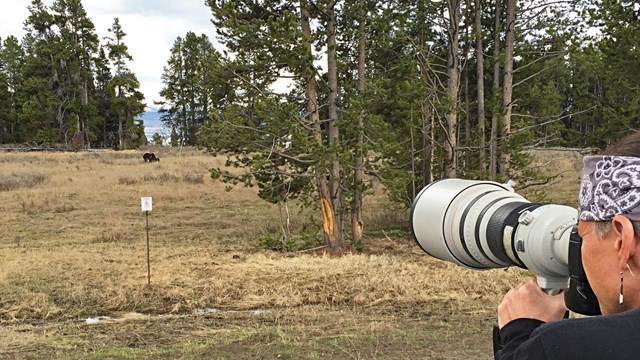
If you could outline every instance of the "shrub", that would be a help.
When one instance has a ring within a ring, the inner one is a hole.
[[[157,181],[161,182],[159,183],[172,182],[178,182],[179,180],[180,179],[176,176],[172,174],[166,172],[161,174],[157,177]]]
[[[186,183],[193,184],[200,184],[204,183],[204,178],[202,174],[197,174],[193,172],[187,172],[182,175],[182,181]]]
[[[19,175],[14,173],[8,176],[4,176],[0,175],[0,191],[10,191],[21,187],[32,188],[39,185],[47,183],[50,179],[49,175],[41,173],[25,174]]]
[[[113,232],[109,233],[105,232],[98,235],[91,240],[92,243],[113,243],[122,242],[127,240],[127,236],[123,232],[117,231]]]
[[[124,185],[133,185],[137,184],[138,181],[134,178],[130,177],[120,177],[119,180],[119,184]]]
[[[288,251],[292,250],[295,245],[294,241],[290,239],[288,242],[284,243],[282,234],[278,233],[268,233],[259,237],[258,240],[260,246],[265,249],[272,250],[284,251]]]

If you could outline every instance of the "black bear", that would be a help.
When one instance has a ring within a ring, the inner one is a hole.
[[[154,153],[145,153],[143,156],[144,161],[147,162],[153,162],[157,161],[159,162],[161,160],[157,157],[156,157]]]

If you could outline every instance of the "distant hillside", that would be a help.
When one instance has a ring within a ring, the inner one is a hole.
[[[160,115],[157,109],[152,108],[148,108],[140,117],[144,122],[145,132],[146,137],[150,140],[155,133],[159,133],[165,138],[169,135],[169,131],[162,123],[160,119]]]

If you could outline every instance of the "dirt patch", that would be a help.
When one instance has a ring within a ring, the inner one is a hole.
[[[3,359],[44,358],[73,359],[108,358],[175,359],[179,358],[200,359],[312,359],[316,358],[347,359],[479,359],[488,358],[491,351],[489,338],[478,334],[489,334],[492,318],[454,302],[436,302],[432,303],[402,303],[397,306],[385,305],[368,308],[353,308],[318,306],[285,309],[256,315],[246,312],[213,314],[193,317],[138,320],[130,319],[124,322],[92,325],[77,323],[61,323],[28,327],[10,327],[2,329],[3,339],[8,336],[21,337],[20,342],[6,343],[0,354]]]

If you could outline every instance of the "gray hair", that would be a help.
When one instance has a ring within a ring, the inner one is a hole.
[[[594,221],[594,231],[597,238],[601,239],[609,235],[609,232],[611,228],[611,221]],[[640,221],[631,221],[634,229],[634,234],[640,234]]]

